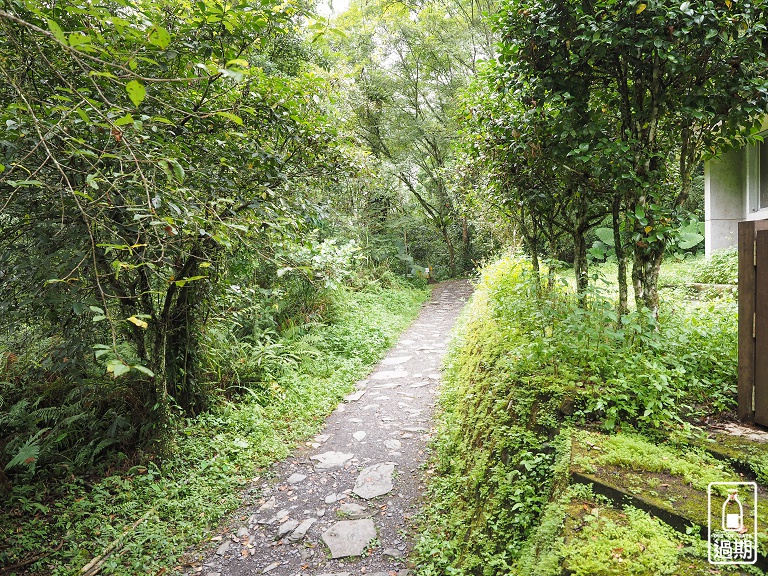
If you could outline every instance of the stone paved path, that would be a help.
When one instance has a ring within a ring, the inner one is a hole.
[[[204,564],[187,572],[207,576],[248,576],[266,574],[273,576],[407,576],[410,572],[407,558],[415,538],[411,523],[424,487],[422,464],[426,461],[425,449],[430,436],[436,391],[440,381],[440,368],[451,329],[472,288],[468,281],[454,281],[436,285],[431,299],[416,320],[367,379],[357,382],[356,388],[328,419],[324,430],[290,458],[273,466],[275,480],[263,484],[262,498],[257,506],[242,510],[235,517],[245,519],[219,541],[217,550]]]

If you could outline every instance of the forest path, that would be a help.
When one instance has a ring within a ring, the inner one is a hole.
[[[218,548],[207,561],[186,573],[207,576],[332,576],[407,576],[410,572],[407,560],[416,536],[411,520],[418,511],[425,484],[426,445],[430,439],[441,364],[453,325],[473,289],[469,281],[451,281],[435,285],[432,297],[411,326],[366,379],[356,383],[357,391],[347,396],[327,420],[324,430],[288,459],[272,466],[273,479],[262,484],[262,499],[254,506],[238,511],[232,533],[222,536]]]

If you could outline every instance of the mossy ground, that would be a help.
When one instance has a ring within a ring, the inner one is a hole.
[[[574,434],[571,470],[585,473],[599,485],[606,486],[636,497],[648,503],[650,507],[666,511],[679,518],[681,524],[706,526],[708,521],[708,487],[710,482],[735,482],[751,480],[736,473],[728,464],[692,447],[686,450],[668,445],[655,443],[637,434],[618,434],[610,436],[580,431]],[[758,490],[757,518],[758,522],[758,545],[764,556],[768,547],[768,496],[761,485]]]
[[[564,515],[562,544],[558,552],[562,559],[563,571],[574,576],[645,575],[658,575],[701,576],[722,573],[707,562],[706,546],[695,536],[687,536],[675,531],[658,519],[641,510],[628,506],[619,509],[607,502],[587,494],[574,494],[564,507]],[[736,570],[727,573],[741,573]]]
[[[684,407],[696,405],[721,411],[732,405],[735,386],[735,351],[721,343],[731,339],[732,300],[688,305],[680,301],[662,315],[684,315],[645,337],[633,338],[630,331],[642,332],[642,319],[623,324],[619,329],[601,328],[617,321],[604,304],[590,313],[568,307],[568,288],[558,283],[542,305],[531,282],[530,265],[509,256],[486,268],[473,298],[460,321],[447,362],[440,427],[434,447],[434,471],[416,561],[420,576],[494,576],[500,574],[533,576],[626,574],[651,575],[663,574],[688,575],[730,573],[764,574],[753,567],[730,572],[708,565],[706,547],[695,524],[705,522],[707,483],[742,478],[730,464],[714,457],[698,444],[702,435],[683,420],[695,413]],[[580,470],[612,485],[617,490],[673,512],[688,520],[675,529],[645,511],[622,507],[622,502],[599,500],[587,486],[570,485],[572,471]],[[762,547],[768,540],[768,502],[759,511]]]
[[[768,443],[754,441],[744,437],[726,433],[714,432],[705,440],[701,441],[697,444],[716,457],[731,462],[736,469],[752,475],[763,485],[768,485]]]

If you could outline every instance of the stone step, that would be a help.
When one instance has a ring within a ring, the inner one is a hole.
[[[727,465],[694,453],[681,455],[637,436],[611,435],[583,432],[573,433],[571,441],[571,461],[569,475],[570,483],[590,485],[594,493],[606,497],[618,507],[630,505],[654,515],[682,534],[688,534],[692,525],[698,526],[701,539],[708,539],[708,482],[736,482],[745,480]],[[757,524],[758,528],[758,567],[768,570],[768,491],[758,484]]]

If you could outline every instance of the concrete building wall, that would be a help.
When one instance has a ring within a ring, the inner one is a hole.
[[[738,222],[747,219],[747,191],[746,148],[723,153],[720,157],[709,161],[705,165],[705,252],[707,257],[717,250],[738,246]]]

